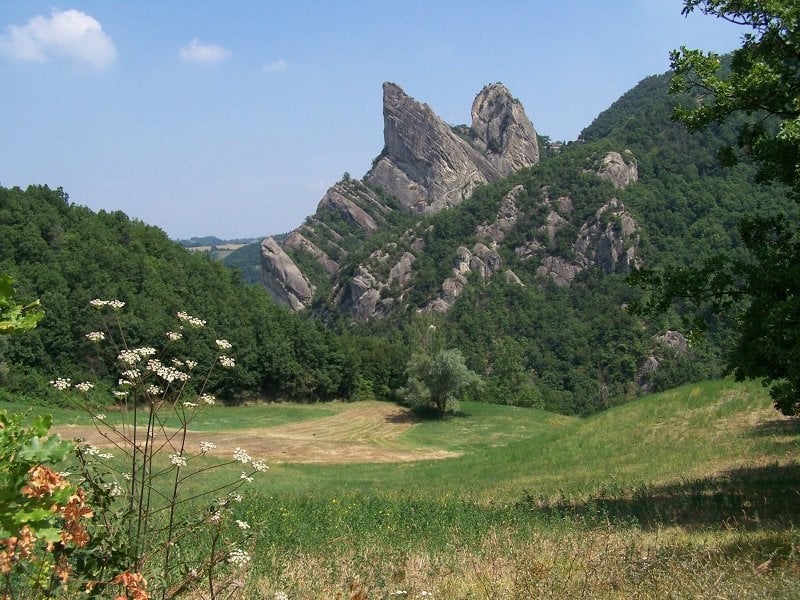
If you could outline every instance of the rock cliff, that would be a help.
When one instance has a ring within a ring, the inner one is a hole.
[[[452,127],[440,119],[429,106],[410,97],[396,84],[383,84],[384,148],[362,181],[346,179],[331,187],[319,203],[316,214],[284,240],[283,246],[291,251],[308,255],[321,266],[335,286],[337,301],[363,317],[380,312],[381,290],[385,287],[402,288],[409,283],[414,253],[398,258],[393,277],[374,277],[368,265],[358,265],[349,280],[343,280],[339,268],[348,255],[346,238],[355,234],[369,236],[385,225],[395,211],[428,214],[456,205],[468,198],[476,187],[538,162],[539,152],[536,132],[521,105],[502,84],[487,85],[476,97],[472,106],[472,127]],[[265,240],[261,252],[262,277],[273,298],[298,310],[311,304],[314,287],[289,256],[272,240]],[[496,245],[513,226],[513,216],[506,215],[484,234]]]

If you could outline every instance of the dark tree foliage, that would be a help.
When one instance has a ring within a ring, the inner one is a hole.
[[[684,15],[695,10],[742,25],[745,29],[742,46],[733,53],[728,63],[715,54],[683,48],[672,53],[673,92],[693,94],[694,101],[677,107],[674,117],[694,132],[735,123],[736,140],[720,150],[722,162],[731,166],[743,159],[756,165],[755,179],[789,187],[787,193],[797,201],[800,189],[800,5],[790,0],[686,0]],[[736,324],[735,344],[729,362],[737,378],[760,378],[768,386],[777,408],[786,415],[800,414],[800,279],[798,269],[800,243],[796,205],[781,213],[751,201],[751,212],[737,224],[744,250],[737,254],[705,256],[698,266],[669,268],[664,272],[641,273],[639,280],[657,293],[648,306],[658,309],[685,297],[715,313],[729,313]]]
[[[311,319],[273,305],[262,288],[245,285],[238,276],[209,258],[188,252],[157,228],[130,219],[121,212],[94,212],[70,203],[65,192],[32,185],[26,190],[0,188],[0,271],[13,277],[20,297],[39,298],[46,315],[28,336],[8,338],[2,350],[5,367],[0,374],[0,387],[19,395],[47,397],[47,381],[57,376],[79,379],[110,375],[95,357],[96,347],[85,338],[85,333],[98,328],[98,314],[88,305],[91,298],[115,298],[128,303],[122,315],[129,344],[161,347],[178,311],[182,310],[209,320],[208,339],[225,338],[233,343],[238,366],[211,382],[214,392],[231,403],[250,397],[314,400],[341,397],[351,388],[356,375],[337,338]],[[202,362],[211,363],[210,345],[199,343],[189,350]]]

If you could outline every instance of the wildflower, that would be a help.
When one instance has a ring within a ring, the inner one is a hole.
[[[236,525],[242,530],[246,530],[250,529],[250,525],[246,522],[241,520],[235,520]]]
[[[142,358],[155,355],[157,352],[155,348],[151,347],[141,347],[133,350],[136,354]]]
[[[62,391],[68,389],[71,385],[71,378],[58,378],[49,382],[50,384],[57,389]]]
[[[202,327],[206,325],[206,321],[192,316],[183,311],[178,311],[177,315],[179,319],[190,324],[191,326],[196,327]]]
[[[215,342],[218,347],[223,350],[228,350],[232,348],[232,344],[231,343],[224,339],[219,339],[215,340]]]
[[[99,447],[89,444],[87,444],[84,448],[84,454],[88,455],[89,456],[96,456],[98,455],[100,451]]]
[[[112,392],[114,396],[121,399],[127,397],[129,394],[129,392],[121,391],[116,391],[116,390]]]
[[[126,481],[131,481],[132,479],[132,478],[131,474],[127,473],[123,473],[122,476]]]
[[[135,380],[141,376],[141,372],[137,369],[132,369],[122,372],[121,375],[126,379],[131,380]]]
[[[216,449],[216,444],[206,441],[201,441],[200,444],[200,448],[202,453],[204,453],[214,449]]]
[[[117,497],[125,495],[125,490],[116,482],[112,482],[110,486],[109,494],[113,497]]]
[[[222,519],[222,513],[218,511],[215,511],[211,513],[209,517],[209,521],[213,524],[219,524]]]
[[[180,454],[171,454],[169,458],[172,465],[179,467],[186,467],[187,463],[186,459]]]
[[[240,479],[245,481],[249,483],[253,482],[253,477],[249,476],[244,472],[242,472],[240,476]]]
[[[113,458],[113,454],[111,453],[101,453],[96,455],[98,456],[96,457],[107,460]]]
[[[161,388],[155,385],[151,385],[147,387],[146,392],[149,394],[153,396],[157,396],[161,394]]]
[[[235,359],[231,357],[224,355],[219,355],[219,361],[222,367],[229,368],[235,367]]]
[[[106,419],[106,415],[103,413],[99,413],[93,416],[97,420],[98,420],[102,421]]]
[[[117,311],[124,307],[126,303],[118,300],[110,300],[112,301],[108,301],[107,305],[113,310]]]
[[[274,596],[274,600],[289,600],[289,597],[287,593],[283,591],[277,591]]]
[[[227,562],[237,567],[243,567],[247,565],[250,561],[250,555],[244,550],[236,548],[231,550],[227,559]]]
[[[119,379],[118,381],[118,385],[121,386],[131,386],[135,385],[130,381],[126,379]]]
[[[173,366],[179,368],[184,366],[184,362],[178,359],[174,358],[171,361]]]
[[[237,446],[234,451],[234,459],[244,464],[251,462],[251,457],[244,450]]]
[[[95,386],[89,382],[82,382],[80,383],[79,383],[74,386],[79,392],[83,393],[87,392]]]
[[[240,494],[232,492],[228,494],[228,498],[233,502],[239,503],[241,502],[243,498]]]
[[[182,333],[178,332],[171,331],[166,333],[167,338],[172,341],[176,341],[180,340],[183,336]]]
[[[197,365],[197,361],[187,359],[185,362],[186,367],[190,370],[194,369]]]
[[[99,309],[107,305],[109,301],[98,299],[94,299],[89,302],[93,307],[94,307]]]
[[[214,405],[216,400],[214,395],[209,394],[202,394],[199,398],[204,404],[209,405],[209,406]]]
[[[93,331],[95,332],[90,332],[85,335],[88,339],[94,342],[98,342],[105,339],[105,333],[100,331]]]
[[[252,466],[256,471],[261,472],[265,472],[269,470],[269,466],[264,463],[265,462],[259,461],[252,461]]]
[[[118,360],[123,363],[129,365],[133,365],[137,363],[139,359],[138,353],[133,350],[125,350],[120,352],[118,356]]]
[[[199,405],[198,404],[193,402],[187,401],[186,401],[182,403],[183,407],[188,408],[195,408]]]

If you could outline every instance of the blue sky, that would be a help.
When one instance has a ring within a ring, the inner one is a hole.
[[[493,2],[351,0],[347,2],[208,0],[73,1],[65,3],[0,0],[0,137],[0,186],[43,184],[64,188],[73,202],[95,209],[119,210],[165,230],[173,238],[208,235],[226,238],[259,236],[291,230],[316,208],[326,189],[346,171],[356,178],[364,175],[383,146],[381,83],[392,80],[451,124],[468,123],[472,99],[485,84],[500,80],[520,99],[537,131],[554,139],[572,140],[605,108],[644,77],[666,71],[669,51],[682,45],[725,52],[738,47],[743,29],[701,14],[681,15],[682,0],[540,0]]]

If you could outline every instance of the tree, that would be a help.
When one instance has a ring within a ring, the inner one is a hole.
[[[758,165],[757,180],[785,185],[796,201],[800,196],[800,5],[793,0],[685,0],[683,15],[697,10],[751,29],[743,37],[742,46],[732,53],[729,65],[715,53],[683,48],[670,56],[674,72],[672,92],[694,94],[695,105],[677,107],[674,117],[695,131],[745,115],[749,119],[738,128],[737,148],[724,148],[719,158],[727,165],[744,158]],[[717,313],[727,312],[737,325],[737,339],[729,361],[737,380],[760,377],[768,386],[776,407],[786,415],[800,414],[800,241],[796,214],[788,218],[784,215],[754,215],[739,222],[738,230],[749,256],[737,259],[719,255],[694,268],[671,268],[662,273],[642,272],[633,278],[655,292],[647,307],[657,311],[684,297]]]
[[[457,401],[469,387],[480,385],[481,378],[466,366],[463,355],[456,349],[447,349],[431,354],[422,352],[413,354],[407,366],[408,382],[400,392],[401,397],[414,409],[420,412],[432,409],[438,417],[443,417],[448,411],[453,412]]]
[[[25,305],[18,304],[13,301],[14,291],[12,278],[7,275],[0,275],[0,334],[8,334],[18,331],[26,330],[34,328],[38,322],[44,315],[43,311],[36,310],[40,304],[38,300],[32,303]]]

